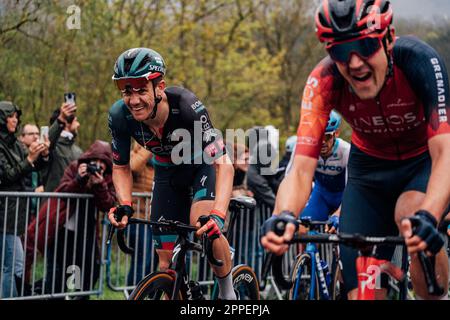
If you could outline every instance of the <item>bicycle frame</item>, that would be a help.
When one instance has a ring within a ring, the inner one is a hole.
[[[173,251],[172,261],[167,272],[173,275],[175,280],[171,300],[174,300],[180,290],[187,295],[185,296],[189,301],[192,297],[191,293],[189,289],[189,277],[186,271],[186,263],[185,258],[188,251],[195,251],[202,252],[202,246],[189,240],[188,240],[186,236],[180,236],[175,247]]]
[[[386,273],[392,278],[400,282],[404,280],[405,276],[405,272],[400,268],[396,266],[390,261],[379,259],[375,257],[376,247],[375,245],[372,250],[366,251],[361,251],[361,255],[356,260],[356,267],[358,279],[358,293],[357,300],[375,300],[376,291],[379,287],[376,281],[380,278],[382,273]]]
[[[304,253],[310,257],[311,261],[311,275],[310,284],[309,299],[313,301],[314,297],[316,282],[315,280],[317,276],[319,286],[319,294],[323,300],[330,300],[330,295],[328,285],[326,282],[324,271],[320,262],[321,261],[318,248],[316,244],[312,243],[307,243],[306,248]],[[294,286],[294,293],[293,300],[297,300],[298,296],[298,290],[300,283],[300,277],[302,272],[302,268],[299,268]],[[311,235],[318,234],[316,231],[309,231],[308,234]]]

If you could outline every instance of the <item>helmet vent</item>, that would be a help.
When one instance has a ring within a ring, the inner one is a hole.
[[[338,1],[332,2],[329,5],[334,7],[332,11],[334,16],[334,21],[337,28],[341,30],[345,30],[351,28],[353,24],[355,17],[355,1],[342,0]]]

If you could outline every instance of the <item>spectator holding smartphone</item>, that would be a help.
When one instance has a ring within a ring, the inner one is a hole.
[[[26,185],[25,181],[30,175],[33,170],[37,170],[45,165],[49,155],[48,144],[37,141],[31,142],[27,154],[15,135],[19,128],[21,112],[19,108],[11,102],[0,101],[0,191],[26,191]],[[18,295],[16,284],[16,279],[22,277],[23,269],[23,248],[20,237],[24,234],[26,226],[26,206],[27,198],[10,198],[8,203],[5,198],[0,198],[0,253],[4,252],[4,254],[0,254],[0,283],[2,283],[0,290],[0,298],[14,297]]]
[[[28,155],[31,145],[36,142],[44,143],[48,146],[50,146],[50,142],[48,138],[48,131],[46,135],[42,135],[42,131],[40,134],[39,128],[33,124],[25,124],[22,128],[19,140],[22,144],[25,154]],[[43,192],[44,188],[42,180],[42,176],[39,171],[33,170],[30,175],[25,178],[25,187],[26,191],[33,192]],[[37,198],[33,196],[30,200],[30,212],[33,217],[36,215],[37,207]],[[49,157],[48,156],[44,159],[48,161]]]
[[[71,161],[78,159],[82,153],[81,148],[75,144],[76,138],[80,124],[75,114],[77,108],[76,104],[69,102],[64,102],[59,109],[55,110],[52,115],[50,120],[49,139],[51,143],[50,152],[50,161],[47,169],[42,172],[43,174],[44,188],[45,192],[53,192],[59,184],[64,171]]]

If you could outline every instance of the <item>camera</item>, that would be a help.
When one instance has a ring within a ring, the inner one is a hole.
[[[87,172],[90,174],[95,174],[97,172],[101,173],[101,169],[100,165],[95,162],[92,162],[87,164]]]

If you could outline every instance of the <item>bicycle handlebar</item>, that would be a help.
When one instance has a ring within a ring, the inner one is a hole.
[[[290,241],[286,242],[287,244],[304,243],[331,243],[347,245],[357,249],[361,251],[370,247],[381,245],[405,245],[404,238],[396,236],[376,237],[365,236],[358,234],[341,234],[329,234],[303,235],[296,237]],[[436,280],[434,260],[434,257],[427,257],[424,252],[419,252],[419,260],[425,275],[428,293],[435,296],[442,296],[444,293],[444,289],[440,287]],[[293,285],[292,281],[285,279],[282,270],[282,265],[283,255],[277,256],[270,254],[273,256],[267,259],[272,262],[272,273],[276,283],[282,290],[289,290]]]
[[[127,225],[136,224],[141,224],[155,226],[164,229],[174,231],[179,235],[184,236],[185,233],[196,232],[197,228],[193,226],[187,225],[177,221],[167,220],[166,221],[163,217],[156,222],[146,220],[134,218],[130,218]],[[214,257],[213,250],[213,241],[219,237],[209,239],[204,233],[202,236],[202,245],[203,251],[206,255],[209,262],[214,265],[219,266],[223,266],[223,261],[219,260]],[[125,238],[125,229],[119,229],[117,232],[117,242],[119,247],[121,251],[127,254],[134,254],[134,249],[130,248],[126,243]],[[114,232],[116,228],[112,224],[110,226],[107,239],[106,244],[110,245]],[[200,221],[202,226],[209,220],[209,216],[207,220]]]

